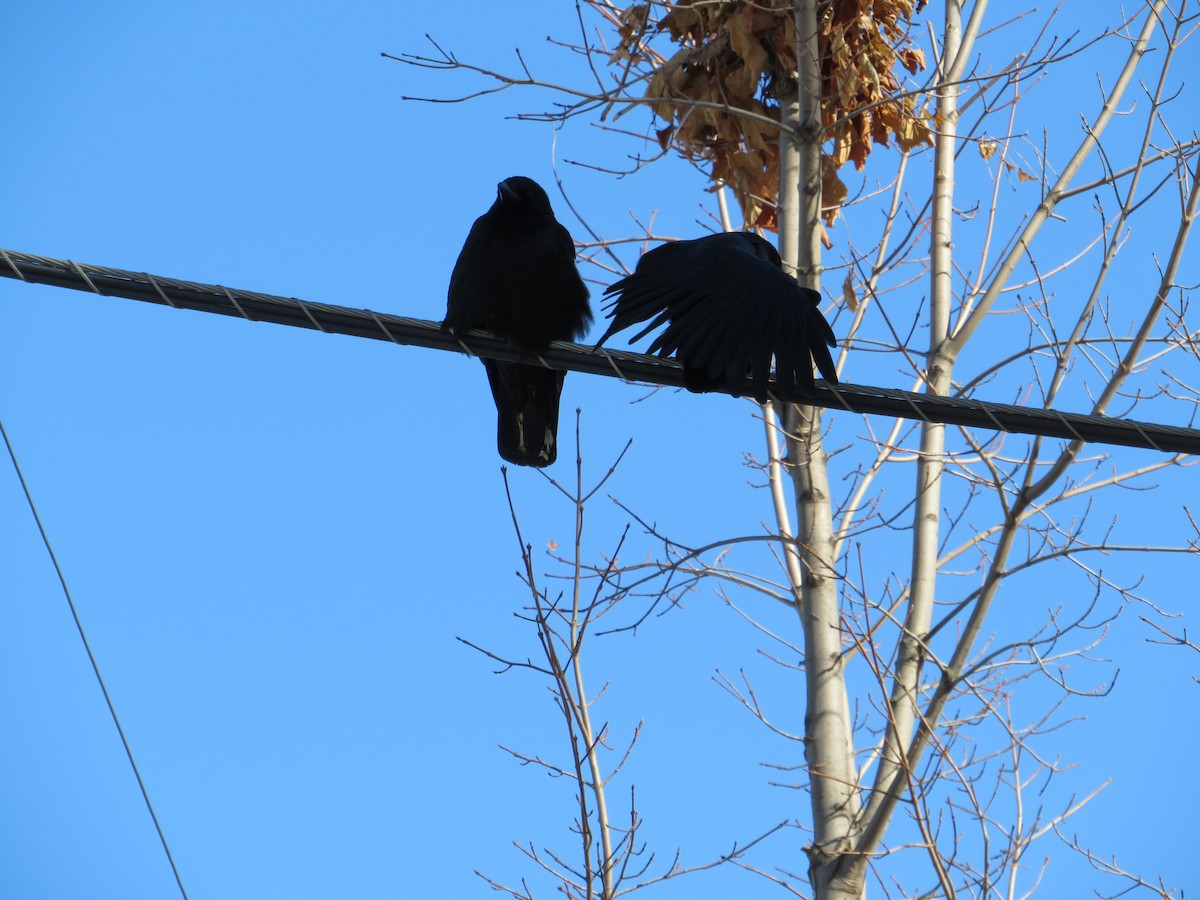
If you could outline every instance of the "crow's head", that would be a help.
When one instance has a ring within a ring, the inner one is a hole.
[[[548,196],[542,187],[536,182],[529,178],[521,176],[514,176],[506,179],[498,184],[496,204],[493,208],[510,215],[553,215]]]

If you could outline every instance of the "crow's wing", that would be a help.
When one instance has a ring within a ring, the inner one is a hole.
[[[490,212],[474,222],[451,274],[444,328],[457,335],[473,327],[489,331],[527,350],[541,350],[554,340],[572,340],[583,336],[592,320],[587,289],[576,268],[574,245],[568,231],[551,217],[516,229]]]
[[[482,308],[491,292],[488,288],[488,277],[495,264],[492,242],[488,240],[488,224],[484,215],[475,221],[465,241],[452,271],[447,298],[447,312],[442,324],[443,328],[457,335],[474,327],[483,327],[475,323],[484,316]]]
[[[600,343],[616,332],[650,320],[630,343],[665,324],[664,330],[652,341],[648,352],[676,357],[691,375],[688,384],[739,392],[747,374],[753,379],[755,398],[765,401],[772,359],[776,366],[777,389],[784,397],[813,387],[812,366],[814,360],[825,379],[836,382],[836,370],[826,345],[835,345],[834,334],[818,309],[820,294],[800,286],[772,261],[763,248],[770,247],[755,236],[730,233],[663,245],[644,254],[634,273],[610,286],[604,294],[615,298],[609,308],[613,321]]]

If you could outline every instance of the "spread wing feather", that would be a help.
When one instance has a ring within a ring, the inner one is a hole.
[[[614,283],[606,291],[612,323],[598,345],[617,332],[648,321],[630,343],[666,325],[650,345],[648,352],[677,358],[684,368],[686,385],[693,390],[723,390],[740,395],[747,375],[752,379],[754,397],[762,402],[767,398],[772,361],[775,366],[775,393],[786,398],[812,391],[814,362],[825,380],[837,383],[836,369],[828,347],[837,345],[833,331],[819,311],[820,294],[798,284],[782,270],[776,250],[756,234],[728,233],[663,245],[644,254],[634,273]]]

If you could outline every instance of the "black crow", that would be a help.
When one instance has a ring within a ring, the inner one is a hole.
[[[446,316],[441,326],[457,336],[470,329],[482,329],[507,340],[518,349],[532,353],[543,351],[552,341],[580,339],[592,320],[587,289],[576,269],[574,243],[568,231],[555,218],[545,191],[530,178],[515,176],[499,182],[496,201],[472,226],[451,275]],[[555,462],[559,404],[565,373],[536,364],[530,365],[484,359],[498,415],[497,443],[500,456],[514,464],[543,467]]]
[[[611,285],[604,294],[614,298],[608,313],[614,320],[598,345],[616,332],[650,319],[649,324],[630,340],[630,344],[666,322],[668,326],[653,340],[648,352],[676,358],[683,366],[685,386],[695,392],[721,390],[739,397],[748,374],[753,380],[753,395],[760,403],[768,399],[768,387],[782,399],[800,399],[813,388],[813,361],[826,380],[837,384],[836,370],[828,346],[836,346],[834,333],[819,311],[820,293],[801,286],[783,271],[778,251],[760,236],[750,233],[719,233],[697,239],[664,244],[644,254],[632,274]],[[767,384],[773,358],[775,362],[776,385]]]

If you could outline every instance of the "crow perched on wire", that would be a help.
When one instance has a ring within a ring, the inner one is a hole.
[[[759,235],[748,233],[720,233],[693,240],[664,244],[644,254],[632,274],[606,288],[605,297],[615,296],[608,312],[613,320],[597,347],[616,332],[647,320],[651,322],[630,340],[630,344],[666,322],[668,326],[651,344],[648,352],[676,358],[683,366],[685,385],[690,391],[724,391],[740,397],[746,376],[753,378],[753,395],[760,403],[768,399],[768,388],[782,399],[801,399],[814,388],[813,361],[827,381],[837,383],[836,368],[827,346],[836,346],[834,333],[819,311],[820,293],[801,286],[783,271],[778,251]],[[775,385],[768,385],[772,357],[775,361]]]
[[[442,327],[457,336],[472,328],[486,330],[529,353],[541,352],[554,340],[570,340],[582,337],[592,320],[587,289],[576,269],[574,243],[568,231],[555,218],[545,191],[529,177],[513,176],[499,183],[496,201],[472,226],[451,275],[447,311]],[[498,415],[497,445],[503,459],[519,465],[545,467],[555,462],[559,401],[566,373],[541,366],[484,359]]]

